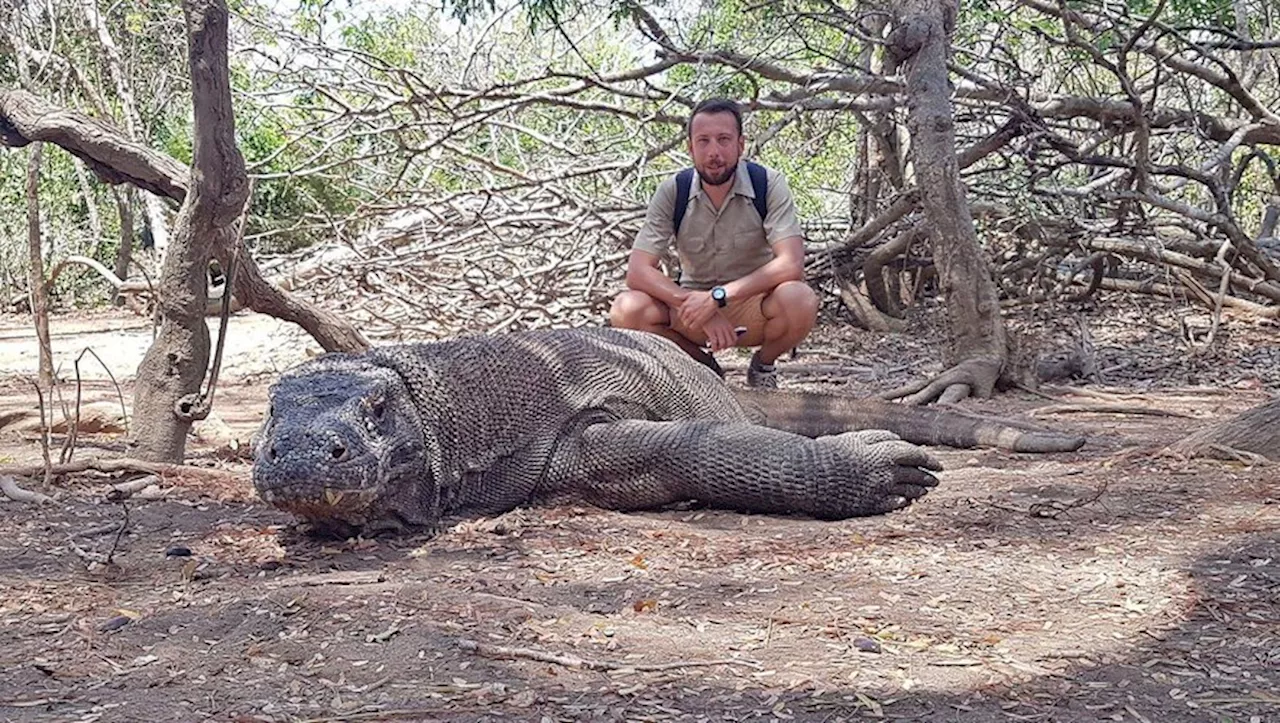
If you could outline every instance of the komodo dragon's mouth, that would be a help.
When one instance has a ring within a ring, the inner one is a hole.
[[[319,529],[340,532],[345,536],[352,534],[376,521],[380,514],[376,504],[380,498],[379,490],[372,489],[339,489],[328,487],[317,490],[282,487],[258,490],[262,499],[282,510],[292,513]]]

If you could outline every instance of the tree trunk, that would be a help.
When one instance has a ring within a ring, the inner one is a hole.
[[[159,284],[159,309],[162,321],[156,338],[139,367],[134,409],[135,421],[132,442],[138,457],[152,461],[179,463],[183,460],[186,436],[193,421],[192,411],[205,378],[209,359],[209,335],[205,317],[207,291],[206,270],[213,250],[233,243],[235,222],[243,207],[249,189],[244,162],[236,145],[227,55],[228,12],[224,0],[187,0],[182,4],[186,19],[194,114],[192,184],[178,216]]]
[[[114,188],[119,217],[120,235],[114,270],[117,278],[122,281],[127,281],[132,252],[134,225],[132,204],[134,193],[132,188],[126,186]],[[118,305],[122,302],[118,287],[113,295],[113,304]]]
[[[950,368],[936,379],[919,382],[886,395],[894,398],[910,395],[910,403],[954,402],[971,395],[990,397],[1004,367],[1007,353],[1006,338],[991,270],[978,241],[959,172],[951,98],[953,89],[948,76],[949,37],[954,28],[958,6],[951,0],[900,0],[895,7],[895,27],[889,38],[889,50],[895,55],[905,77],[908,99],[908,124],[911,134],[911,153],[920,201],[929,230],[952,338],[944,361]]]
[[[25,91],[0,89],[0,144],[17,147],[36,141],[50,141],[85,161],[103,181],[115,184],[125,183],[180,202],[186,198],[190,174],[175,159],[127,139],[118,129],[79,113],[58,108]],[[301,326],[327,351],[363,351],[370,344],[357,329],[341,317],[289,295],[263,278],[251,256],[241,247],[235,293],[252,309]],[[220,258],[229,252],[229,247],[214,250]],[[227,236],[225,242],[231,243],[235,236]]]
[[[103,228],[101,218],[91,182],[83,164],[78,162],[73,162],[79,187],[86,206],[87,219],[90,230],[90,241],[84,249],[67,249],[70,254],[80,253],[93,258],[97,257],[103,234]]]
[[[1173,451],[1193,456],[1204,454],[1220,457],[1230,457],[1233,451],[1253,453],[1280,462],[1280,397],[1244,412],[1226,421],[1190,434],[1172,446]]]
[[[29,266],[29,284],[31,299],[31,308],[38,341],[38,378],[40,388],[47,391],[52,388],[53,378],[51,343],[48,322],[48,296],[43,263],[38,187],[43,144],[35,144],[31,150],[28,167],[26,190],[27,198]]]

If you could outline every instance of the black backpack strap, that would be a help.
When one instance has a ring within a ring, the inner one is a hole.
[[[768,208],[767,204],[768,178],[766,169],[761,165],[748,161],[747,168],[754,194],[754,205],[763,223],[767,216]]]
[[[676,197],[673,216],[673,235],[678,233],[685,215],[690,196],[694,169],[686,168],[679,172],[676,177]]]

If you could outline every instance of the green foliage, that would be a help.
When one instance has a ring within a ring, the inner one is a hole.
[[[1163,21],[1176,25],[1185,25],[1231,27],[1235,24],[1231,0],[1168,0],[1160,17]],[[1147,18],[1154,12],[1159,4],[1159,0],[1126,0],[1125,7],[1131,14]]]

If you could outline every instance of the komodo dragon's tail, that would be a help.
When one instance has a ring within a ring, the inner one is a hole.
[[[885,429],[912,443],[928,445],[943,445],[961,448],[992,446],[1012,451],[1040,453],[1074,451],[1085,443],[1085,437],[1050,430],[1019,422],[988,419],[963,413],[823,393],[775,391],[737,388],[734,393],[747,409],[765,426],[811,437],[863,429]]]

